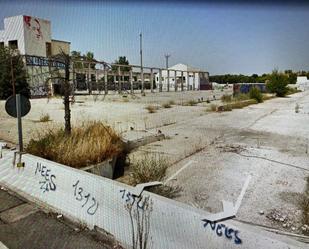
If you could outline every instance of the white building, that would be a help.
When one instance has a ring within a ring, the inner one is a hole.
[[[22,55],[31,55],[35,56],[46,57],[57,54],[61,50],[67,53],[70,53],[70,42],[61,41],[52,39],[51,30],[51,21],[29,16],[21,15],[19,16],[8,17],[4,19],[4,30],[0,30],[0,46],[6,46],[10,47],[14,49],[18,49]]]
[[[161,70],[161,76],[159,72],[155,74],[155,82],[158,87],[162,82],[162,90],[165,91],[169,90],[171,91],[175,90],[175,85],[179,91],[183,84],[183,90],[201,90],[201,84],[205,84],[209,83],[209,74],[199,69],[191,67],[187,65],[180,63],[168,68],[168,70]],[[160,80],[160,75],[161,77],[161,83]]]
[[[297,79],[296,85],[297,89],[304,91],[309,90],[309,81],[307,77],[305,76],[298,76]]]
[[[19,51],[21,55],[26,55],[25,63],[27,72],[29,77],[28,82],[33,96],[42,96],[46,95],[49,89],[46,89],[46,81],[50,76],[50,72],[57,66],[49,63],[48,57],[59,54],[62,51],[70,55],[70,42],[56,40],[52,39],[51,26],[51,22],[43,19],[24,15],[20,15],[18,16],[8,17],[4,19],[4,30],[0,30],[0,47],[8,46]],[[49,84],[49,88],[51,89],[54,83],[50,81]],[[63,70],[59,69],[59,73],[63,73]]]

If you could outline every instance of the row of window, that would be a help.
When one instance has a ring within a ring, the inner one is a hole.
[[[18,41],[16,40],[12,40],[8,42],[8,44],[9,48],[14,49],[18,49]],[[4,42],[0,42],[0,48],[4,48],[5,44],[4,46]]]

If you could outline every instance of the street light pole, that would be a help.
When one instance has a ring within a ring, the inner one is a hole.
[[[169,54],[165,54],[166,64],[166,70],[168,67],[168,63],[169,57],[172,55]]]
[[[141,88],[142,86],[141,92],[144,93],[144,82],[143,67],[143,59],[142,44],[142,33],[140,33],[140,56],[141,72],[141,86],[142,84]]]

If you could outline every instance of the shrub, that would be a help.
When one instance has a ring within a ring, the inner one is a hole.
[[[289,95],[294,94],[302,91],[298,89],[293,87],[287,87],[288,90],[287,91],[286,95]]]
[[[172,107],[170,103],[165,103],[161,106],[164,108],[171,108]]]
[[[263,96],[261,92],[258,88],[254,87],[253,86],[250,90],[249,95],[251,99],[254,99],[259,103],[263,102]]]
[[[232,101],[232,97],[233,96],[229,95],[224,94],[221,98],[221,101],[224,102],[231,102]]]
[[[87,122],[78,127],[73,127],[70,135],[66,134],[63,128],[57,129],[49,129],[44,135],[38,134],[38,139],[31,139],[26,148],[26,152],[41,157],[76,168],[78,168],[102,162],[107,159],[119,155],[124,149],[123,143],[118,135],[112,128],[100,122],[94,121]]]
[[[137,184],[149,182],[154,181],[161,181],[165,177],[166,171],[168,167],[168,161],[164,158],[160,156],[156,155],[152,155],[146,154],[140,159],[135,161],[130,167],[132,171],[131,176],[132,174],[132,184],[136,185]]]
[[[287,75],[281,73],[276,70],[274,70],[270,76],[269,75],[268,80],[266,86],[268,90],[272,93],[274,93],[279,97],[283,97],[287,94],[288,90],[287,86],[289,82],[289,79]]]
[[[40,117],[39,121],[42,122],[47,122],[51,120],[49,114],[42,114]]]
[[[241,101],[250,99],[249,94],[239,93],[240,94],[236,94],[233,99],[235,101]]]
[[[192,106],[193,106],[197,105],[197,101],[193,100],[191,100],[187,102],[187,105]]]
[[[147,109],[149,113],[153,113],[157,112],[158,108],[157,106],[152,105],[148,105],[148,107],[147,105],[145,109]]]

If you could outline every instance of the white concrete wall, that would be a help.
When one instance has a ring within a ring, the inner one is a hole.
[[[51,25],[50,21],[33,17],[28,16],[24,16],[23,20],[24,24],[25,34],[25,50],[26,54],[39,56],[46,57],[46,42],[51,42]]]
[[[112,234],[121,242],[126,245],[131,245],[131,224],[129,214],[125,207],[128,203],[132,203],[134,199],[132,195],[133,187],[105,178],[94,175],[27,154],[22,156],[22,160],[25,164],[25,168],[18,168],[12,164],[13,151],[4,151],[4,156],[0,161],[0,184],[28,198],[36,201],[75,219],[85,223],[90,227],[97,226]],[[260,234],[247,228],[236,226],[233,221],[226,221],[215,224],[210,224],[204,221],[208,217],[209,213],[191,207],[184,204],[155,195],[144,191],[141,197],[142,203],[148,196],[152,203],[152,211],[150,215],[150,236],[153,249],[203,249],[207,248],[218,249],[242,248],[247,249],[270,248],[274,249],[301,248],[294,245],[285,243]],[[139,208],[135,203],[134,207],[142,212],[144,210],[142,204]]]
[[[20,16],[10,17],[4,19],[4,30],[1,31],[0,38],[0,42],[4,42],[5,46],[8,46],[9,41],[12,40],[17,40],[18,42],[18,49],[22,55],[23,54],[25,53],[25,49],[24,30],[23,17],[21,14]]]
[[[0,42],[4,42],[7,47],[10,40],[18,40],[18,48],[21,54],[24,54],[40,56],[46,56],[46,42],[51,42],[51,26],[50,21],[45,20],[33,17],[20,15],[20,16],[9,17],[4,19],[4,29],[0,33]]]

